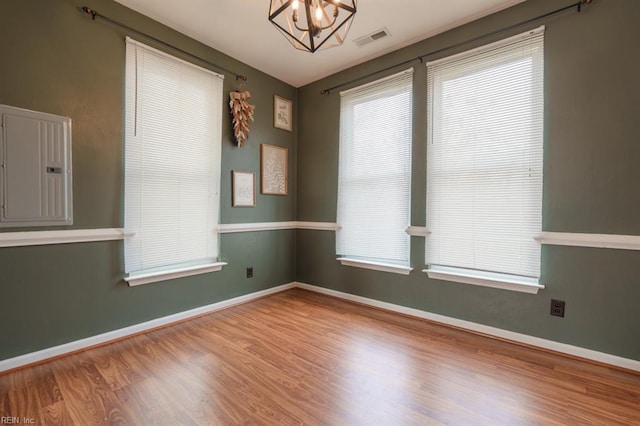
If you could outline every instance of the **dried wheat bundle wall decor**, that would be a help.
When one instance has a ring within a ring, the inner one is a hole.
[[[230,109],[232,117],[233,130],[235,139],[238,147],[243,147],[248,139],[250,129],[249,128],[249,122],[254,120],[253,115],[255,107],[254,105],[249,104],[250,95],[249,91],[242,91],[242,87],[237,90],[230,93]]]

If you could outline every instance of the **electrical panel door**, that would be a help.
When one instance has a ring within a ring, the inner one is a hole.
[[[68,225],[73,224],[72,209],[71,127],[71,118],[0,105],[2,132],[0,143],[0,186],[1,202],[0,227],[18,227]]]

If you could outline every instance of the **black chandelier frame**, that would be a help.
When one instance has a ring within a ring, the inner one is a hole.
[[[303,5],[305,12],[305,18],[306,27],[300,26],[297,11],[293,10],[292,6],[295,0],[271,0],[270,5],[269,21],[280,30],[280,31],[295,48],[313,53],[320,49],[334,36],[340,45],[344,40],[336,34],[346,25],[351,25],[357,10],[356,0],[298,0],[299,4]],[[318,3],[327,17],[325,10],[326,6],[332,5],[334,9],[332,18],[328,24],[324,25],[314,22],[312,9],[314,1],[318,1]],[[289,29],[276,20],[283,14],[289,27]],[[343,10],[347,14],[344,20],[342,20],[336,25],[337,18]],[[289,8],[292,8],[291,15],[291,21],[286,13]],[[293,32],[292,26],[301,33],[297,36]],[[326,34],[322,32],[328,29],[332,30]]]

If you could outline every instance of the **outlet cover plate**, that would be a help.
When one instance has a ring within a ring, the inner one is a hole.
[[[550,310],[550,314],[553,316],[564,317],[565,315],[565,301],[553,299],[551,301]]]

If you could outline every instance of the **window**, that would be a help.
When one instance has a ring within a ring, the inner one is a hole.
[[[222,96],[222,77],[127,38],[126,51],[125,116],[125,233],[134,235],[125,240],[125,268],[129,285],[135,285],[221,269],[223,264],[218,263],[218,224],[221,146]]]
[[[409,274],[409,237],[405,232],[410,220],[412,108],[412,85],[413,69],[341,93],[340,145],[337,222],[340,229],[336,232],[337,252],[343,264],[384,270]]]
[[[542,213],[543,151],[543,43],[544,27],[483,47],[427,64],[428,83],[427,216],[426,261],[430,277],[537,293],[540,271],[540,246],[533,238],[541,232]]]

